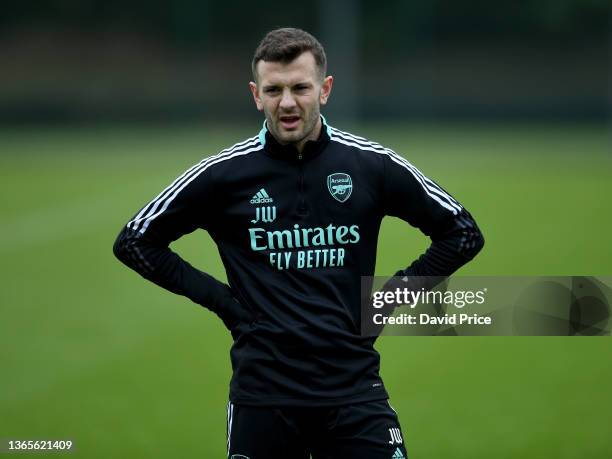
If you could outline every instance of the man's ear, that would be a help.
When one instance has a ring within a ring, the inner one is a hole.
[[[260,98],[259,98],[257,85],[256,83],[251,81],[250,83],[249,81],[249,87],[255,102],[256,106],[259,111],[263,111],[263,105]]]
[[[321,88],[320,99],[320,104],[324,106],[327,102],[331,92],[333,84],[333,76],[329,75],[330,76],[325,77],[322,84]]]

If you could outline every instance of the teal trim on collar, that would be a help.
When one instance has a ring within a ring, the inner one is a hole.
[[[266,134],[267,130],[266,121],[264,120],[262,128],[259,132],[258,137],[259,140],[262,146],[265,146],[266,142]],[[326,119],[325,118],[321,113],[320,115],[321,119],[324,126],[329,137],[331,138],[332,134],[331,128],[327,123]]]
[[[267,131],[266,122],[265,120],[264,120],[262,129],[260,131],[258,135],[259,140],[262,146],[265,146],[266,140],[265,135]]]
[[[322,114],[320,114],[322,121],[322,122],[325,127],[327,133],[330,138],[332,137],[332,133],[331,128],[328,124],[325,118]]]

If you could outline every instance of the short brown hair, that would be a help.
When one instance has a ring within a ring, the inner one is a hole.
[[[262,40],[256,50],[252,62],[252,71],[255,81],[257,81],[257,73],[256,66],[259,61],[289,63],[306,51],[312,52],[322,80],[326,76],[326,57],[325,52],[321,44],[314,36],[303,30],[295,28],[280,28],[268,32]]]

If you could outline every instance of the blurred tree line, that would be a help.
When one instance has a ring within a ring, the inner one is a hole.
[[[317,35],[328,49],[331,71],[339,76],[338,103],[358,117],[387,116],[475,116],[606,117],[609,113],[609,79],[611,4],[609,0],[518,0],[511,2],[433,0],[428,2],[391,0],[387,1],[285,2],[275,1],[149,0],[49,0],[41,2],[5,2],[0,17],[0,53],[6,69],[0,75],[0,121],[134,117],[207,117],[215,106],[215,116],[242,117],[254,116],[245,93],[235,90],[244,86],[252,52],[265,31],[278,26],[301,26]],[[341,108],[336,110],[341,118],[349,116]],[[376,96],[367,89],[378,87]],[[395,88],[402,87],[399,97]]]
[[[284,2],[264,0],[256,3],[233,1],[222,2],[210,0],[103,0],[49,0],[41,2],[5,2],[0,19],[2,29],[27,25],[77,28],[90,31],[126,28],[152,33],[184,45],[202,46],[220,37],[226,40],[245,42],[252,38],[253,23],[264,15],[269,22],[281,25],[298,17],[315,29],[320,12],[315,3],[297,2],[288,7]],[[362,30],[364,41],[374,48],[377,43],[403,42],[407,29],[414,36],[428,37],[433,33],[438,39],[522,38],[564,39],[604,37],[608,33],[610,5],[609,0],[518,0],[509,2],[434,0],[427,2],[416,2],[397,0],[388,0],[383,2],[369,1],[354,2],[361,11],[364,21]]]

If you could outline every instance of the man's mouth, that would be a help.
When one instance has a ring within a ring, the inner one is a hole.
[[[300,117],[297,115],[284,115],[279,117],[280,122],[283,128],[287,130],[294,129],[297,127],[300,120]]]

